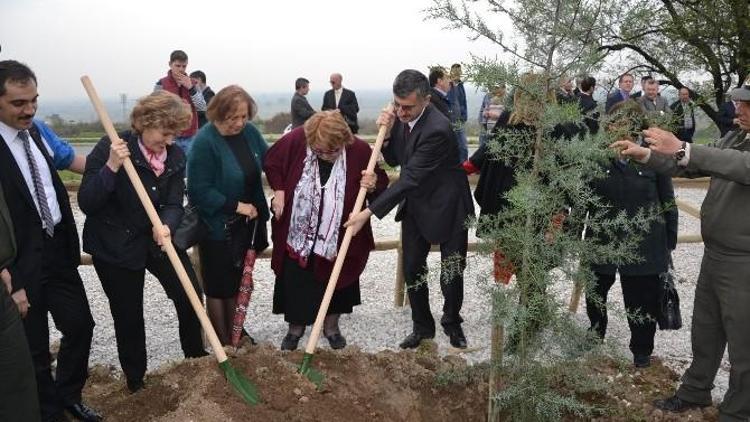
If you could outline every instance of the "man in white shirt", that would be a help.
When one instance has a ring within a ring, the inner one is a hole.
[[[354,134],[358,132],[357,112],[359,112],[359,108],[355,93],[351,90],[342,87],[342,81],[343,79],[341,73],[333,73],[329,79],[332,89],[327,91],[324,95],[323,104],[321,108],[322,111],[329,110],[339,110]]]

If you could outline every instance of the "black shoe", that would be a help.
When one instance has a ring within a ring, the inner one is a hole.
[[[459,324],[459,326],[452,327],[448,328],[444,328],[445,335],[449,335],[450,343],[453,347],[463,349],[467,348],[467,342],[464,334],[462,329]]]
[[[634,355],[634,366],[637,368],[647,368],[651,366],[651,356],[649,355]]]
[[[686,401],[681,399],[675,395],[674,395],[666,399],[662,399],[654,401],[654,406],[659,409],[665,411],[680,413],[688,410],[701,408],[709,406],[709,404],[699,404]]]
[[[412,349],[417,348],[420,344],[422,340],[434,338],[434,334],[430,335],[420,333],[416,332],[413,332],[407,336],[398,346],[402,349]]]
[[[136,380],[127,380],[127,386],[128,390],[132,393],[135,393],[140,390],[144,388],[145,386],[143,379],[140,379]]]
[[[243,327],[241,334],[241,338],[246,337],[248,338],[248,340],[252,346],[258,345],[257,344],[257,343],[253,337],[249,335],[249,334]]]
[[[298,346],[299,341],[302,336],[298,336],[291,333],[287,333],[283,339],[281,343],[280,349],[283,351],[289,351],[296,350]]]
[[[339,333],[335,333],[330,335],[325,335],[328,341],[331,348],[334,349],[341,349],[345,347],[347,343],[346,344],[346,339]]]
[[[85,422],[98,422],[103,420],[103,417],[93,409],[82,403],[76,403],[65,407],[66,411],[77,420]]]

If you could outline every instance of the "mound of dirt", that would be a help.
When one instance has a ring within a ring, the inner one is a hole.
[[[134,394],[129,393],[116,368],[93,367],[84,395],[84,400],[105,414],[108,421],[322,421],[481,421],[486,419],[488,382],[482,367],[470,367],[458,356],[440,358],[433,343],[417,352],[382,351],[376,354],[366,354],[352,347],[336,352],[321,349],[315,357],[312,365],[326,377],[321,391],[296,371],[302,359],[302,351],[284,353],[269,345],[244,347],[230,359],[233,365],[257,386],[263,402],[256,406],[249,406],[240,399],[225,380],[213,357],[186,360],[150,373],[146,380],[146,388]],[[588,365],[594,373],[608,379],[614,387],[606,394],[586,398],[611,410],[601,420],[660,420],[684,420],[659,413],[650,406],[651,400],[668,394],[673,387],[676,375],[657,361],[653,367],[641,372],[625,369],[613,360],[601,360]],[[691,415],[691,420],[717,420],[716,408],[711,408]]]

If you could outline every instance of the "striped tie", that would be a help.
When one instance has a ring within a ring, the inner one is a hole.
[[[53,237],[54,233],[54,225],[46,195],[37,164],[32,154],[29,135],[27,131],[23,130],[18,133],[18,136],[21,140],[23,144],[30,170],[40,213],[43,222],[45,226],[45,230],[49,237]]]

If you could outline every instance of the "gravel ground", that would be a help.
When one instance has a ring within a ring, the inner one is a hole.
[[[409,307],[395,308],[393,303],[396,260],[396,251],[372,252],[361,282],[362,305],[356,308],[352,315],[342,317],[341,326],[348,343],[372,352],[387,349],[396,350],[398,344],[411,328]],[[655,355],[660,357],[678,373],[682,373],[691,362],[690,331],[695,283],[703,253],[703,244],[680,244],[673,256],[679,273],[687,282],[677,285],[681,300],[684,328],[677,331],[661,331],[657,333]],[[170,361],[181,359],[175,312],[157,281],[148,274],[144,295],[144,300],[149,368],[154,369]],[[465,277],[465,294],[462,315],[466,321],[463,325],[470,347],[476,350],[462,355],[470,362],[479,362],[489,359],[489,322],[487,317],[489,302],[482,294],[484,284],[483,277],[491,271],[489,258],[470,254]],[[256,340],[278,345],[286,332],[283,316],[271,314],[273,285],[273,274],[270,268],[270,260],[258,260],[254,274],[255,289],[246,321],[246,328]],[[84,281],[96,325],[91,353],[90,363],[119,366],[112,322],[107,300],[92,266],[82,266],[79,270]],[[616,283],[610,295],[610,320],[608,330],[608,343],[617,345],[625,356],[630,356],[627,347],[629,331],[623,312],[620,286]],[[373,220],[376,239],[397,239],[400,228],[389,215],[383,221]],[[726,354],[715,382],[714,398],[719,401],[727,389],[729,366]],[[701,204],[706,191],[698,189],[676,189],[677,196],[696,206]],[[700,233],[700,221],[681,212],[679,228],[681,234]],[[434,316],[439,320],[442,298],[438,288],[432,288],[430,293]],[[570,286],[562,283],[556,290],[560,292],[560,300],[568,302]],[[441,350],[449,350],[448,338],[439,331],[436,340]],[[439,254],[431,253],[428,262],[431,269],[439,269]],[[575,317],[583,324],[589,324],[582,305]],[[77,223],[82,227],[83,217],[73,200]],[[49,318],[53,339],[60,338]],[[304,347],[308,335],[299,343]],[[327,342],[323,339],[320,346],[328,347]],[[472,232],[470,241],[475,239]]]

